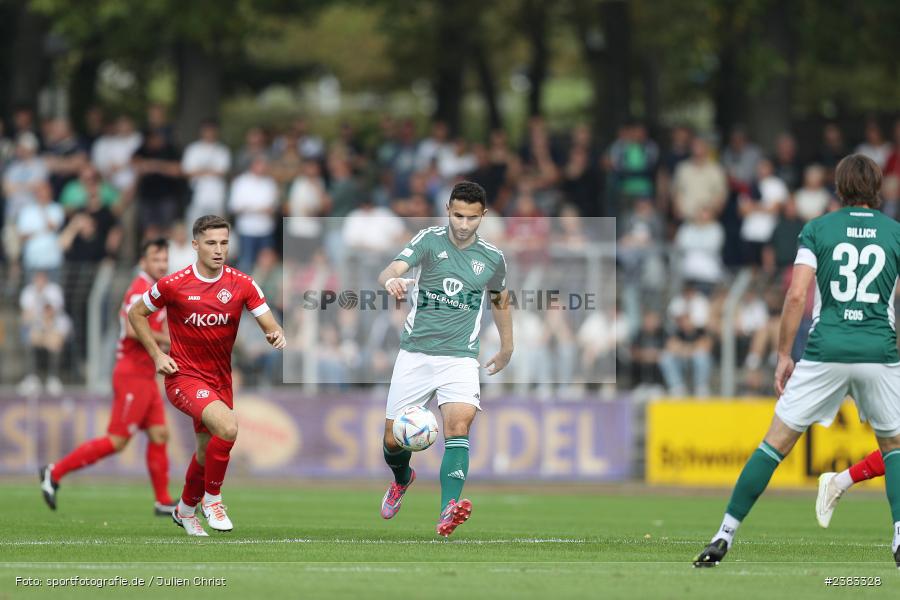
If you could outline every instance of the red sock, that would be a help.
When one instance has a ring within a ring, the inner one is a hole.
[[[57,482],[70,471],[77,470],[92,464],[98,460],[106,456],[115,452],[112,442],[108,437],[102,437],[85,442],[59,461],[55,463],[50,477]]]
[[[190,506],[196,506],[202,498],[204,490],[204,475],[205,471],[204,466],[197,462],[196,454],[194,454],[187,470],[185,480],[185,484],[181,498],[185,505]]]
[[[146,456],[146,463],[156,501],[162,504],[171,505],[172,501],[168,491],[168,473],[169,465],[165,443],[155,443],[148,441]]]
[[[222,486],[230,457],[230,452],[235,442],[225,440],[214,435],[208,444],[206,451],[206,465],[205,492],[211,495],[219,495],[221,486]]]
[[[858,482],[871,479],[885,475],[885,467],[882,455],[880,450],[875,450],[864,459],[849,468],[849,472],[851,477],[854,482]]]

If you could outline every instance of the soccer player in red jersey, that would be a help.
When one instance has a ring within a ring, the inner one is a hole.
[[[120,310],[121,330],[112,378],[113,404],[106,436],[87,441],[60,460],[40,469],[41,486],[44,498],[51,509],[56,509],[59,481],[68,473],[85,467],[125,448],[134,433],[139,429],[145,430],[148,437],[146,461],[156,501],[154,510],[157,515],[170,515],[175,508],[168,492],[168,459],[166,449],[168,434],[163,403],[156,380],[156,370],[154,362],[136,338],[135,333],[127,319],[127,310],[136,302],[141,303],[142,295],[168,272],[168,258],[167,241],[161,238],[145,242],[141,248],[140,272],[131,283],[124,297]],[[159,311],[149,323],[150,334],[158,344],[168,345],[169,339],[165,327],[165,311]]]
[[[128,314],[138,338],[153,358],[157,372],[164,374],[167,396],[174,406],[192,417],[196,434],[196,451],[187,470],[182,496],[172,515],[175,523],[184,528],[188,535],[207,536],[195,513],[198,502],[211,528],[218,531],[230,531],[233,527],[221,499],[221,490],[231,451],[237,437],[238,425],[233,409],[231,381],[231,353],[244,307],[255,317],[267,340],[276,349],[283,349],[286,343],[283,332],[266,303],[263,292],[250,276],[226,265],[230,227],[226,219],[209,214],[194,222],[192,245],[198,256],[196,263],[161,279],[143,295],[143,301],[133,305]],[[147,319],[163,307],[167,310],[171,341],[170,355],[161,351]]]
[[[885,466],[881,450],[874,450],[862,460],[840,473],[832,472],[823,473],[819,479],[819,485],[816,503],[817,522],[824,528],[828,527],[837,503],[845,492],[856,483],[885,475]]]

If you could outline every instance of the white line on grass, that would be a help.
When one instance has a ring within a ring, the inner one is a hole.
[[[302,544],[402,545],[439,545],[443,544],[464,545],[519,544],[586,544],[588,540],[563,538],[522,538],[481,540],[477,539],[443,540],[386,540],[364,539],[314,539],[308,538],[258,539],[198,540],[186,538],[138,540],[124,538],[71,540],[34,540],[0,541],[0,546],[11,546],[16,547],[61,545],[80,546],[121,544],[130,545],[140,544],[153,545],[194,545],[198,543],[208,543],[230,545]]]

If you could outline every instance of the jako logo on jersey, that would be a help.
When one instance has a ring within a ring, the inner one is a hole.
[[[447,295],[451,297],[455,295],[461,291],[463,287],[463,283],[457,279],[451,278],[445,278],[443,281],[443,289]]]
[[[209,390],[203,389],[201,389],[197,391],[196,397],[199,399],[203,399],[209,397],[210,393]]]
[[[183,322],[186,324],[190,324],[198,326],[206,326],[223,325],[228,324],[230,315],[218,313],[210,314],[205,314],[193,313]]]
[[[187,299],[189,301],[196,301],[201,300],[201,296],[195,295],[189,295]]]
[[[476,260],[472,260],[471,265],[473,270],[476,275],[481,275],[485,268],[485,263]]]
[[[223,304],[228,302],[232,298],[232,294],[227,290],[223,288],[218,292],[217,297]]]

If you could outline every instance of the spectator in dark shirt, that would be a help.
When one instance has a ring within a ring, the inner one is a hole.
[[[802,183],[803,173],[803,168],[798,156],[796,140],[790,133],[782,133],[778,138],[776,142],[774,163],[775,171],[775,175],[783,181],[791,191],[798,189]]]
[[[49,180],[53,190],[54,197],[58,198],[66,184],[75,179],[82,168],[87,165],[88,159],[84,146],[74,133],[68,120],[59,118],[51,120],[48,124],[46,130],[46,147],[43,157],[50,175]]]
[[[798,237],[805,223],[799,216],[794,198],[790,198],[784,205],[782,213],[774,230],[770,241],[766,246],[763,252],[763,265],[766,271],[773,272],[791,266],[796,256],[797,244]]]
[[[663,329],[661,316],[657,312],[649,311],[644,313],[639,331],[635,337],[631,350],[632,377],[634,385],[659,385],[662,381],[662,376],[659,367],[660,356],[666,344],[666,337]]]
[[[843,134],[840,128],[835,123],[829,123],[823,128],[822,143],[821,147],[816,155],[816,162],[826,168],[828,185],[833,189],[834,177],[834,171],[839,161],[849,153],[844,141]]]
[[[79,369],[86,355],[86,330],[87,300],[100,264],[103,260],[115,257],[121,243],[121,231],[116,218],[109,207],[103,205],[99,193],[99,188],[94,187],[88,197],[86,205],[71,215],[67,224],[60,236],[60,243],[65,251],[64,278],[64,288],[73,322],[75,357]]]
[[[562,180],[561,185],[567,201],[575,205],[582,216],[591,217],[605,216],[609,210],[601,203],[600,190],[601,173],[598,154],[592,143],[590,129],[584,124],[574,127],[572,135],[572,140],[567,160],[562,170]]]
[[[185,187],[181,169],[180,156],[175,147],[168,142],[164,129],[148,131],[144,142],[132,158],[132,166],[137,177],[138,222],[144,238],[159,237],[182,213]]]

